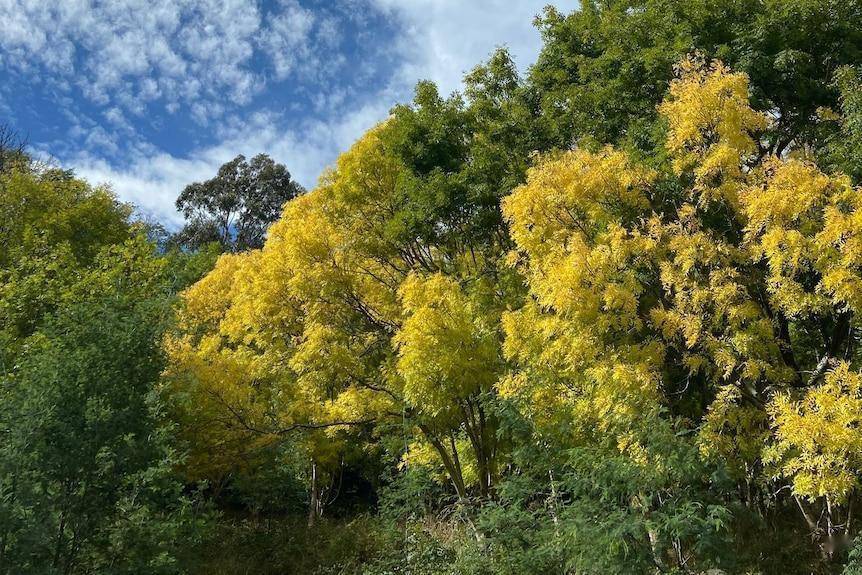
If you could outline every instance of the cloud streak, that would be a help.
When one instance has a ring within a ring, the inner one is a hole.
[[[541,46],[540,34],[533,26],[534,19],[547,4],[547,0],[524,0],[517,2],[505,0],[480,0],[469,2],[458,0],[372,0],[378,8],[388,12],[401,21],[402,34],[398,41],[404,60],[398,76],[405,82],[414,82],[420,79],[429,79],[437,83],[443,93],[457,89],[461,84],[462,76],[486,58],[497,46],[507,46],[522,71],[532,64]],[[555,4],[562,11],[574,10],[579,3],[573,0],[558,0]]]

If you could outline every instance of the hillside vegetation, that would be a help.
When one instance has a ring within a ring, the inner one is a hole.
[[[0,574],[447,574],[862,573],[862,543],[857,544],[862,466],[862,224],[862,5],[855,0],[652,0],[585,2],[571,15],[549,8],[535,21],[545,41],[536,63],[522,76],[504,48],[465,75],[463,92],[443,96],[429,81],[353,144],[308,192],[265,155],[226,163],[215,180],[189,186],[178,201],[190,223],[174,237],[142,222],[106,188],[93,187],[70,173],[37,165],[19,148],[0,154]],[[243,192],[225,188],[220,178],[243,182]]]

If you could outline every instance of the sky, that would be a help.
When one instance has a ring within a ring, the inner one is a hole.
[[[141,213],[174,227],[182,223],[173,202],[185,185],[214,176],[219,166],[241,153],[249,157],[262,151],[285,165],[297,181],[311,189],[324,168],[366,130],[386,117],[393,104],[410,101],[417,80],[431,79],[445,95],[460,88],[463,74],[488,57],[497,46],[508,47],[523,72],[535,61],[542,41],[532,22],[548,0],[0,0],[0,120],[26,136],[35,155],[52,159],[96,185],[108,183],[121,199],[135,204]],[[576,8],[576,0],[558,0],[553,3],[564,12]]]

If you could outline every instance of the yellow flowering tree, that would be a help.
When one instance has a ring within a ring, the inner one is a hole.
[[[682,63],[659,110],[666,123],[668,164],[654,173],[620,149],[581,147],[541,158],[502,206],[517,248],[510,261],[524,274],[531,295],[524,307],[504,316],[505,353],[520,368],[499,384],[500,393],[519,399],[524,411],[542,425],[574,421],[580,442],[601,441],[614,451],[655,470],[667,462],[648,446],[650,431],[664,425],[694,432],[702,459],[723,465],[741,485],[748,501],[769,496],[770,482],[787,479],[813,529],[832,535],[841,529],[840,510],[855,490],[862,433],[857,427],[853,319],[858,307],[862,276],[859,224],[861,193],[844,175],[824,173],[799,152],[769,157],[758,135],[769,126],[769,118],[749,107],[747,77],[694,56]]]
[[[488,495],[497,472],[497,438],[495,418],[487,405],[502,364],[499,351],[499,286],[482,275],[494,271],[501,249],[484,240],[474,243],[440,241],[438,232],[410,216],[420,199],[408,192],[418,179],[389,145],[393,126],[387,123],[371,130],[341,157],[315,190],[290,202],[270,231],[262,251],[222,258],[213,273],[187,292],[179,338],[168,342],[176,374],[192,374],[212,400],[222,404],[220,414],[239,441],[249,446],[265,437],[273,438],[295,429],[325,429],[327,438],[375,423],[385,426],[404,419],[418,431],[416,441],[426,444],[462,498],[473,485],[483,497]],[[465,482],[465,456],[478,472]]]

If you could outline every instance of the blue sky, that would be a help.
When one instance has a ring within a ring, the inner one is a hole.
[[[185,184],[213,176],[219,165],[238,154],[269,153],[307,187],[313,187],[321,171],[367,129],[385,117],[393,104],[409,100],[416,81],[431,78],[446,93],[459,89],[462,75],[500,45],[508,46],[522,70],[535,60],[541,41],[531,22],[548,0],[221,0],[0,0],[0,117],[26,135],[37,154],[55,158],[95,184],[109,183],[120,197],[137,205],[141,211],[174,226],[179,220],[172,203]],[[559,0],[554,5],[566,11],[577,6],[574,0]]]

